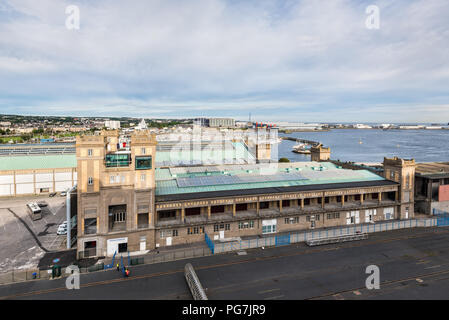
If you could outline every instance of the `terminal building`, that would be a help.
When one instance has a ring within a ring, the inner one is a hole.
[[[170,167],[154,167],[153,160],[156,156],[157,144],[155,136],[144,130],[134,132],[126,149],[120,149],[118,131],[105,131],[99,136],[77,136],[78,206],[78,230],[77,249],[79,257],[98,256],[111,256],[116,252],[145,252],[159,247],[199,242],[204,241],[205,233],[213,240],[234,237],[248,237],[299,230],[374,222],[395,219],[414,218],[413,193],[414,161],[395,158],[384,160],[385,173],[384,178],[367,170],[354,170],[344,169],[328,161],[317,161],[293,163],[271,163]],[[315,155],[317,159],[327,158],[328,148],[317,148],[315,152],[324,152],[323,156]]]

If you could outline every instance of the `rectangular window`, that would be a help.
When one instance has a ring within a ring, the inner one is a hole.
[[[124,167],[129,166],[130,162],[131,164],[130,154],[108,154],[106,155],[106,159],[105,161],[106,167]]]
[[[173,237],[178,236],[178,230],[173,230]]]
[[[192,228],[188,228],[188,232],[186,232],[190,235],[191,234],[200,234],[204,233],[204,227],[190,227]]]
[[[135,168],[137,170],[144,170],[151,169],[152,167],[152,157],[150,156],[144,156],[139,157],[136,157],[136,161]]]
[[[282,206],[285,207],[290,207],[290,200],[282,200]]]
[[[143,174],[141,176],[141,181],[144,182],[146,177],[146,176],[147,175]]]
[[[138,224],[138,228],[148,228],[149,224],[149,217],[148,213],[139,213],[137,216]]]
[[[218,232],[219,230],[219,225],[215,224],[217,225],[214,225],[214,232]]]
[[[110,179],[110,183],[112,183],[110,184],[115,183],[115,176],[112,176],[111,174]]]
[[[260,202],[259,207],[261,209],[268,209],[269,207],[269,202]]]
[[[92,156],[93,152],[93,150],[92,149],[88,149],[88,156]]]
[[[92,177],[88,177],[88,185],[92,185],[93,183],[93,178]]]
[[[146,149],[145,148],[141,148],[141,154],[144,155],[146,154]]]
[[[240,229],[250,229],[254,228],[254,221],[249,221],[247,222],[239,222],[238,227]]]
[[[230,230],[230,224],[225,224],[225,230]]]
[[[161,219],[171,219],[176,218],[176,210],[163,210],[158,212],[158,218]]]
[[[328,220],[333,219],[339,219],[340,217],[340,213],[329,213],[328,212],[327,217]]]
[[[87,234],[96,234],[97,232],[97,219],[95,218],[86,218],[88,219],[84,219],[84,233]]]
[[[290,218],[285,218],[285,224],[295,224],[299,223],[299,217],[294,217]]]

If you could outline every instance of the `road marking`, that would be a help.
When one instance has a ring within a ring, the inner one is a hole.
[[[269,300],[276,299],[284,297],[284,295],[280,295],[278,296],[271,297],[265,298],[263,299],[265,300]]]
[[[426,264],[430,262],[431,261],[421,261],[416,263],[417,265],[420,264]]]
[[[354,293],[354,294],[358,296],[361,295],[361,292],[357,290],[356,290],[352,292]]]
[[[436,266],[432,266],[424,268],[425,269],[429,269],[441,267],[441,265],[434,265]]]
[[[274,289],[266,290],[258,292],[258,294],[263,294],[275,291],[280,291],[280,288],[276,288],[278,289]]]
[[[420,283],[424,282],[423,281],[422,279],[418,278],[415,280]]]

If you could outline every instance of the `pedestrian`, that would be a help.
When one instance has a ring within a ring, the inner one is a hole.
[[[116,267],[117,271],[121,270],[119,268],[119,264],[117,263]]]
[[[130,274],[128,267],[127,269],[126,267],[125,272],[126,277],[129,277],[129,272]]]

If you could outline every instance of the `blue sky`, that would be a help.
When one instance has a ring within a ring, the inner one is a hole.
[[[247,1],[227,0],[161,0],[157,1],[139,0],[58,1],[54,0],[1,0],[0,5],[0,113],[46,115],[168,117],[227,116],[246,120],[251,111],[253,119],[264,121],[285,120],[315,122],[449,122],[449,4],[447,0],[399,0],[387,1],[313,0],[285,1],[251,0]],[[67,30],[65,9],[69,4],[80,7],[80,30]],[[377,5],[380,9],[380,30],[370,30],[365,27],[367,5]]]

